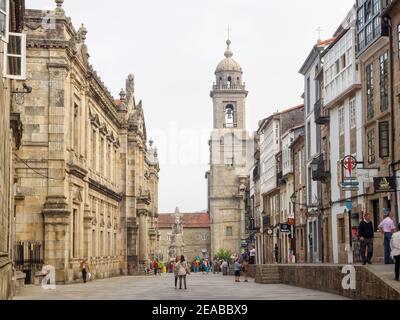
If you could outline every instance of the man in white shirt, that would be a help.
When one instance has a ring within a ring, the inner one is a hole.
[[[384,214],[385,218],[381,223],[378,228],[384,235],[384,256],[385,264],[391,264],[391,252],[390,243],[392,238],[393,232],[396,230],[393,220],[392,220],[390,211],[386,208]]]
[[[393,235],[391,242],[391,252],[392,256],[395,261],[395,280],[398,281],[399,281],[400,273],[400,225],[399,223],[397,230],[399,230],[395,233]]]
[[[254,245],[250,251],[250,264],[253,264],[251,265],[255,264],[256,248],[255,250]]]

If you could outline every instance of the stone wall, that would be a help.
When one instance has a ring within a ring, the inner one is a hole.
[[[6,300],[11,299],[12,295],[13,297],[14,285],[12,279],[14,271],[12,265],[11,261],[8,258],[8,256],[0,255],[0,300]]]
[[[345,276],[342,272],[343,265],[279,265],[279,271],[281,283],[305,288],[327,292],[343,296],[351,299],[362,300],[400,300],[400,292],[397,291],[365,267],[361,266],[355,266],[356,270],[356,290],[344,290],[342,287],[342,281]],[[249,276],[256,278],[261,269],[268,266],[254,265],[250,267]],[[276,267],[276,265],[271,265],[271,267]]]

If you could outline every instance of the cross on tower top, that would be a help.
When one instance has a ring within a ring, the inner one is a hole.
[[[320,27],[319,26],[316,30],[318,33],[318,40],[321,40],[321,32],[324,30]]]
[[[227,32],[228,38],[226,39],[230,40],[230,31],[232,30],[228,24]]]

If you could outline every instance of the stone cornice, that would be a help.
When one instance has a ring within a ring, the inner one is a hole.
[[[122,195],[117,193],[103,185],[97,182],[90,178],[89,179],[89,186],[91,189],[96,191],[108,197],[109,197],[118,202],[121,202],[123,198],[123,196]]]

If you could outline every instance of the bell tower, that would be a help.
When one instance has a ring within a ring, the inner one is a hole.
[[[225,58],[218,65],[215,72],[216,80],[212,87],[211,96],[213,103],[213,129],[209,143],[210,149],[210,169],[207,174],[208,184],[208,202],[211,221],[211,252],[212,258],[220,249],[229,250],[234,253],[240,252],[241,244],[245,236],[245,212],[243,187],[247,179],[247,144],[248,134],[246,130],[246,100],[248,93],[243,82],[243,71],[240,65],[232,58],[231,41],[227,40],[227,48],[225,52]]]
[[[231,129],[235,128],[240,129],[245,129],[245,101],[248,93],[245,89],[245,85],[242,81],[243,72],[241,67],[233,58],[233,53],[230,47],[231,41],[227,39],[227,49],[225,53],[225,59],[219,63],[215,72],[216,77],[216,81],[211,92],[211,98],[213,99],[214,111],[214,129]]]

